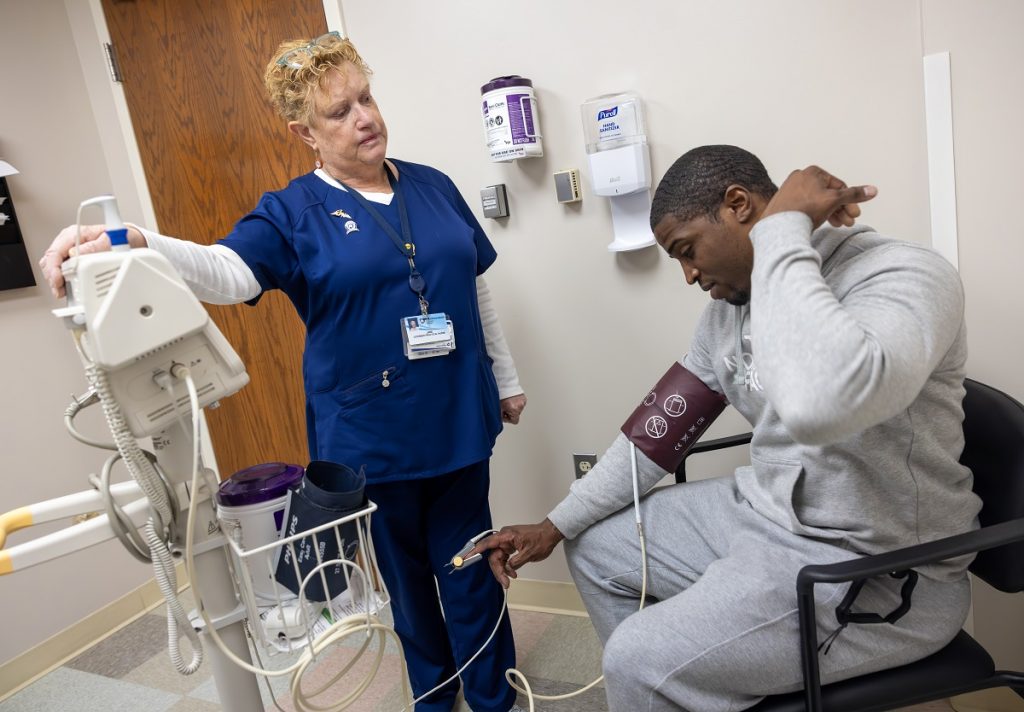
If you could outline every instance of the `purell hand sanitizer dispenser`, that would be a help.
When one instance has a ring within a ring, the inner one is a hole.
[[[643,110],[639,97],[631,92],[604,95],[587,100],[581,108],[592,185],[594,194],[610,198],[615,239],[607,248],[614,252],[640,249],[656,244],[649,226],[651,172]]]

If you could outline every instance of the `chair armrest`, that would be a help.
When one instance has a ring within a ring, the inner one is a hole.
[[[825,565],[809,565],[802,568],[797,577],[797,592],[801,656],[807,712],[818,712],[822,710],[813,589],[814,583],[835,583],[873,577],[992,548],[1024,539],[1024,518],[1018,518],[968,532],[893,551]]]
[[[718,450],[741,445],[749,443],[752,438],[752,432],[739,434],[711,440],[698,442],[684,454],[684,459],[677,468],[675,474],[675,479],[677,483],[682,483],[686,481],[685,470],[686,459],[691,455]]]
[[[1019,518],[964,533],[888,552],[825,565],[809,565],[802,568],[797,577],[797,592],[810,590],[814,583],[836,583],[877,576],[907,569],[929,563],[934,563],[965,554],[974,553],[1024,539],[1024,518]]]
[[[696,444],[686,453],[686,458],[690,455],[727,448],[749,443],[752,438],[752,432],[739,434],[706,441],[701,441]]]

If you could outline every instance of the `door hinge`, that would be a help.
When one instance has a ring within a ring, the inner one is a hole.
[[[107,65],[112,81],[116,82],[123,83],[123,78],[114,47],[112,43],[103,43],[103,47]]]

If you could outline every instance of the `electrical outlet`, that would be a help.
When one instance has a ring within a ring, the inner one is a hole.
[[[579,479],[586,475],[595,466],[597,461],[596,454],[592,453],[587,453],[583,454],[577,453],[573,453],[575,479]]]

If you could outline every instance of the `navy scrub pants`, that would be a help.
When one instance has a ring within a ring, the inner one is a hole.
[[[391,596],[394,627],[401,640],[414,696],[419,696],[449,677],[478,650],[492,630],[501,610],[503,593],[484,561],[451,574],[445,565],[471,537],[492,526],[488,502],[489,464],[486,460],[444,475],[418,480],[366,485],[367,496],[379,506],[372,519],[372,536],[380,569]],[[473,712],[507,712],[515,703],[515,692],[504,679],[504,671],[515,664],[514,640],[509,619],[506,613],[493,640],[479,657],[461,674],[465,698]],[[416,712],[451,712],[460,685],[456,679],[415,706]]]

